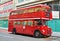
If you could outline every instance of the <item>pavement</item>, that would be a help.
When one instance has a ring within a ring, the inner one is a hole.
[[[8,33],[8,30],[6,29],[0,29],[0,32],[3,32]]]
[[[0,41],[60,41],[60,36],[53,36],[46,38],[36,38],[28,36],[22,35],[16,34],[18,35],[12,34],[5,29],[0,29]]]

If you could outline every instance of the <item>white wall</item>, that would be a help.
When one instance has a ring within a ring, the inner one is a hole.
[[[39,1],[35,3],[42,3],[52,1],[54,0],[41,0],[43,1],[37,0],[26,0],[24,1],[16,4],[16,6],[18,6],[24,4],[26,4],[32,2]]]
[[[0,0],[0,4],[2,4],[8,1],[11,1],[9,0]]]
[[[52,11],[52,17],[56,19],[59,19],[59,11]]]

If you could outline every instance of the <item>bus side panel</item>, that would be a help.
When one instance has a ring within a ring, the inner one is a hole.
[[[16,25],[14,26],[16,29],[16,33],[20,33],[23,34],[23,26],[21,25]]]
[[[33,26],[25,26],[25,29],[23,29],[24,34],[30,35],[34,34],[33,33],[32,29],[33,31]]]
[[[36,26],[26,26],[25,30],[24,28],[23,30],[24,34],[30,35],[34,35],[35,30],[39,30],[40,29]]]
[[[10,21],[9,19],[8,26],[8,31],[11,32],[12,32],[13,26],[13,21]]]

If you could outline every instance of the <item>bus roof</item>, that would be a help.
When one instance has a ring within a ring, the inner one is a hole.
[[[45,7],[47,10],[51,8],[47,5],[41,4],[37,4],[39,5],[35,5],[22,8],[18,8],[17,10],[12,10],[12,12],[19,10],[23,10],[31,8],[40,7]]]
[[[22,9],[27,9],[37,7],[46,7],[44,8],[49,9],[51,8],[47,5],[42,4],[38,4],[38,5],[29,6],[24,8],[19,8]]]

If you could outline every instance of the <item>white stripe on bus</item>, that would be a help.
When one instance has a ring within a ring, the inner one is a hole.
[[[8,19],[11,20],[25,20],[36,19],[43,19],[50,20],[47,18],[22,18],[18,19]]]

